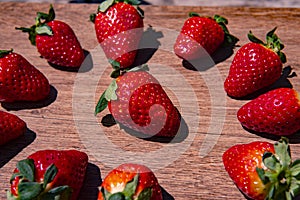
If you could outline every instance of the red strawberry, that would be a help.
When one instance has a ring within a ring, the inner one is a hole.
[[[90,20],[94,22],[96,34],[98,41],[103,49],[108,59],[116,60],[121,64],[121,68],[126,68],[132,65],[135,59],[139,42],[141,38],[143,31],[143,11],[138,7],[139,1],[133,0],[126,0],[122,1],[112,0],[106,0],[100,4],[98,9],[97,14],[92,14]]]
[[[15,170],[11,178],[11,189],[7,196],[8,199],[58,199],[65,200],[69,199],[74,200],[78,197],[85,175],[88,162],[88,157],[86,153],[75,150],[42,150],[34,153],[24,160],[19,161]]]
[[[276,28],[267,33],[267,44],[257,38],[250,32],[248,36],[251,42],[246,44],[239,49],[236,54],[230,67],[229,73],[225,81],[224,86],[225,90],[229,96],[237,98],[244,97],[270,85],[274,83],[281,76],[282,70],[282,63],[286,62],[285,55],[281,51],[284,47],[280,40],[275,33]]]
[[[109,109],[115,120],[123,125],[141,133],[152,136],[174,137],[176,135],[179,128],[181,119],[178,111],[169,98],[157,80],[150,74],[144,70],[143,66],[131,69],[117,77],[111,84],[107,90],[103,93],[96,107],[96,114],[105,109],[108,103]]]
[[[186,60],[192,60],[200,58],[208,54],[212,54],[225,42],[229,44],[234,44],[239,40],[232,35],[230,35],[226,25],[228,23],[227,19],[217,15],[214,16],[214,18],[201,16],[196,13],[190,13],[189,16],[190,16],[185,22],[178,36],[174,45],[174,51],[177,56]]]
[[[80,67],[85,58],[83,50],[74,32],[69,25],[64,22],[55,19],[55,13],[53,8],[51,4],[50,9],[48,14],[38,12],[36,19],[36,24],[29,28],[15,28],[29,33],[29,38],[32,44],[36,46],[38,51],[48,62],[59,66],[68,67]]]
[[[249,102],[240,108],[237,114],[238,119],[243,126],[251,130],[258,132],[263,132],[278,135],[290,135],[300,130],[300,106],[299,95],[294,89],[288,88],[278,88],[261,95],[255,99]]]
[[[21,119],[15,115],[2,111],[0,111],[0,145],[6,144],[6,143],[19,137],[25,133],[27,127],[25,122]]]
[[[111,199],[123,199],[132,200],[136,199],[147,200],[162,200],[162,194],[160,186],[153,172],[147,167],[143,165],[137,164],[127,163],[119,166],[111,171],[105,178],[102,183],[98,198],[98,200]]]
[[[230,177],[239,189],[248,197],[255,200],[274,199],[292,199],[298,195],[300,190],[299,178],[300,168],[300,159],[292,162],[288,142],[286,138],[282,138],[280,141],[275,143],[274,145],[268,142],[260,142],[258,141],[246,144],[240,144],[230,147],[223,155],[223,164]]]
[[[3,50],[0,53],[0,102],[30,101],[37,101],[42,100],[48,97],[50,92],[50,86],[48,81],[46,77],[37,69],[27,61],[24,57],[18,54],[11,51]]]

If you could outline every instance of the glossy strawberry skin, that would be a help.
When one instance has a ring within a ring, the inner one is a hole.
[[[28,159],[33,159],[34,163],[35,182],[42,182],[45,173],[47,168],[52,164],[53,164],[57,167],[58,171],[54,179],[47,187],[47,189],[54,188],[60,186],[67,185],[72,188],[72,194],[70,199],[75,200],[77,199],[84,180],[85,175],[88,162],[88,157],[86,153],[80,151],[74,150],[40,150],[28,156]],[[15,187],[11,187],[11,193],[16,195],[16,191],[18,176],[12,182]],[[17,167],[13,172],[18,172]]]
[[[300,108],[299,97],[297,93],[294,89],[288,88],[278,88],[270,91],[264,94],[249,102],[240,108],[237,114],[238,119],[243,126],[251,130],[259,132],[263,132],[278,135],[290,135],[300,130]]]
[[[74,32],[69,25],[64,22],[56,20],[46,23],[51,29],[54,35],[38,34],[36,36],[36,46],[38,51],[41,55],[43,57],[49,62],[56,65],[66,67],[80,67],[84,60],[85,59],[84,52]]]
[[[36,101],[43,100],[49,96],[50,91],[50,87],[49,82],[45,76],[36,68],[27,61],[24,57],[17,53],[11,52],[0,59],[0,102],[5,102],[28,101]]]
[[[139,42],[141,38],[143,31],[143,19],[136,9],[131,5],[127,3],[119,2],[120,3],[115,3],[104,12],[99,11],[97,14],[94,22],[96,34],[98,41],[106,54],[107,58],[118,61],[122,68],[126,68],[132,65],[135,59],[138,47]]]
[[[101,187],[111,193],[121,192],[124,188],[126,184],[127,183],[132,180],[137,173],[139,174],[139,178],[137,187],[133,197],[133,199],[136,199],[141,192],[145,189],[150,188],[152,189],[152,194],[150,199],[148,200],[163,200],[162,195],[161,188],[159,184],[157,179],[152,171],[147,167],[139,164],[125,163],[112,170],[105,178],[102,183]],[[98,196],[98,200],[104,200],[104,198],[102,192],[100,191]]]
[[[7,143],[19,137],[25,133],[27,127],[25,122],[21,119],[15,115],[2,111],[0,111],[0,145],[6,144]]]
[[[180,125],[180,117],[178,111],[156,79],[146,71],[140,71],[136,72],[128,72],[117,78],[116,81],[118,87],[116,91],[117,100],[111,100],[108,104],[109,109],[116,121],[134,130],[149,136],[173,137],[176,135]]]
[[[228,173],[230,177],[238,188],[248,197],[252,199],[259,200],[264,200],[267,194],[268,189],[268,185],[264,185],[256,172],[256,168],[264,168],[264,165],[262,161],[263,154],[266,152],[274,153],[274,148],[273,144],[266,142],[254,142],[247,144],[241,144],[235,145],[230,148],[224,152],[223,157],[223,162],[225,169]]]
[[[174,51],[177,56],[186,60],[193,60],[204,56],[209,55],[216,51],[219,46],[223,43],[224,39],[224,32],[220,25],[213,19],[208,17],[194,16],[187,19],[184,24],[179,35],[176,40],[174,47]],[[204,53],[204,49],[206,52],[208,53]]]
[[[270,85],[274,83],[281,76],[282,68],[282,63],[279,56],[276,53],[260,44],[256,43],[250,42],[240,48],[237,52],[230,67],[229,74],[226,79],[224,84],[224,88],[228,95],[232,97],[239,98],[244,97]]]

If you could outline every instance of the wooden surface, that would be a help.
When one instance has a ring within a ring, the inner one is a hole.
[[[219,14],[224,16],[230,21],[228,27],[232,34],[240,38],[239,45],[244,44],[248,41],[246,35],[250,29],[259,37],[264,39],[265,33],[274,27],[278,27],[277,33],[285,45],[285,51],[288,61],[284,66],[286,72],[290,66],[298,75],[299,71],[300,15],[300,9],[276,9],[204,7],[143,6],[145,13],[145,31],[150,24],[153,28],[151,45],[161,44],[149,61],[152,72],[161,82],[172,100],[184,117],[187,126],[183,131],[182,137],[172,143],[139,139],[125,132],[117,126],[106,128],[101,125],[100,121],[107,111],[97,117],[93,117],[93,109],[101,93],[110,81],[109,77],[110,69],[101,55],[101,51],[97,45],[93,24],[88,21],[90,13],[96,12],[97,4],[54,4],[57,18],[66,22],[73,28],[83,48],[91,53],[86,69],[79,73],[53,68],[44,59],[40,58],[34,46],[30,45],[26,34],[15,30],[15,27],[32,25],[37,11],[47,12],[50,4],[20,3],[0,3],[0,49],[12,49],[25,57],[47,76],[52,86],[52,94],[48,100],[37,105],[27,104],[2,104],[0,110],[6,110],[19,116],[27,123],[29,129],[24,137],[0,148],[0,199],[5,199],[5,194],[9,186],[9,179],[16,162],[41,149],[78,149],[88,153],[90,162],[87,175],[80,199],[96,199],[97,187],[112,167],[123,162],[118,153],[122,152],[126,156],[138,156],[133,161],[148,164],[154,171],[164,191],[165,199],[240,199],[244,198],[227,175],[222,164],[222,154],[228,148],[237,143],[246,143],[257,140],[269,141],[273,142],[276,138],[250,133],[242,128],[236,118],[236,110],[249,100],[235,100],[226,96],[222,87],[222,82],[226,76],[234,54],[225,57],[221,54],[216,65],[203,68],[199,71],[195,71],[184,68],[180,59],[172,53],[172,38],[180,29],[189,12],[193,11],[205,15]],[[291,137],[292,154],[294,159],[299,158],[300,146],[299,133]],[[300,92],[299,76],[279,81],[279,85],[291,85]],[[232,51],[237,52],[238,47]]]

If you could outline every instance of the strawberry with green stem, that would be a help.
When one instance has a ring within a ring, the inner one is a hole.
[[[11,185],[11,189],[7,193],[7,199],[12,200],[30,199],[31,200],[43,200],[47,199],[52,200],[73,200],[77,199],[84,180],[85,175],[88,162],[88,157],[86,153],[75,150],[41,150],[32,154],[25,159],[18,162],[10,181]]]
[[[62,21],[55,20],[55,13],[51,4],[50,6],[49,13],[45,13],[39,12],[37,14],[36,21],[35,25],[31,26],[30,28],[26,28],[22,27],[17,29],[28,33],[31,44],[36,46],[38,51],[42,57],[46,59],[49,63],[63,67],[79,68],[83,62],[85,58],[84,52],[74,32],[70,26],[66,23]]]
[[[21,55],[16,53],[12,50],[0,50],[0,102],[9,102],[28,101],[33,102],[37,101],[44,100],[49,96],[50,92],[50,87],[49,82],[42,72],[41,72],[30,63]]]
[[[284,46],[279,38],[275,33],[276,27],[266,34],[266,43],[257,38],[253,35],[251,31],[249,32],[248,37],[251,42],[244,45],[238,50],[234,58],[230,67],[229,73],[224,83],[224,88],[228,95],[235,98],[241,98],[251,94],[261,89],[271,85],[280,78],[282,71],[283,63],[287,62],[285,54],[281,51],[284,47]]]
[[[119,166],[114,169],[106,176],[101,185],[98,197],[98,200],[109,200],[118,199],[123,200],[121,199],[132,200],[162,200],[162,191],[157,179],[152,171],[147,167],[140,164],[126,163]]]
[[[147,65],[139,66],[125,71],[120,69],[120,64],[112,60],[112,64],[116,70],[111,75],[116,79],[113,79],[110,85],[101,96],[94,112],[97,114],[104,110],[108,106],[110,112],[117,122],[125,126],[146,136],[174,137],[177,133],[179,129],[181,120],[180,114],[169,98],[164,90],[157,80],[149,73],[147,72],[148,68]]]
[[[208,55],[212,55],[221,45],[232,45],[232,46],[238,42],[238,38],[230,34],[228,28],[225,26],[228,24],[228,20],[222,16],[216,15],[213,18],[199,15],[199,14],[193,12],[189,14],[189,18],[185,21],[183,26],[178,36],[174,45],[174,51],[177,56],[186,60],[194,60]]]
[[[134,0],[106,0],[99,5],[98,9],[96,14],[91,14],[90,20],[94,23],[96,34],[98,41],[106,55],[108,59],[117,60],[120,64],[121,68],[126,68],[131,67],[135,59],[137,52],[138,46],[142,36],[143,32],[143,10],[139,8],[140,1]]]
[[[268,142],[257,141],[246,144],[241,144],[235,145],[225,151],[223,155],[223,164],[230,177],[239,189],[249,198],[257,200],[273,199],[288,200],[294,199],[300,192],[300,183],[299,179],[300,171],[300,160],[291,161],[290,147],[286,138],[282,138],[277,142],[274,145]]]

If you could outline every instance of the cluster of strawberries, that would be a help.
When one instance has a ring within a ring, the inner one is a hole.
[[[100,4],[97,13],[90,16],[95,26],[97,38],[113,68],[111,83],[101,96],[95,110],[96,115],[107,107],[117,122],[146,136],[165,137],[171,138],[177,135],[180,128],[181,120],[180,114],[160,84],[148,71],[147,65],[133,66],[140,39],[143,33],[143,11],[136,5],[140,2],[133,0],[121,1],[107,0]],[[298,161],[292,162],[287,139],[283,138],[274,145],[267,142],[255,142],[245,145],[236,145],[226,151],[223,156],[224,167],[244,195],[254,199],[290,199],[299,194]],[[41,150],[18,162],[10,181],[11,187],[7,195],[7,199],[77,199],[84,180],[88,162],[88,154],[75,150]],[[283,46],[274,29],[267,34],[266,44],[249,32],[251,42],[238,49],[223,87],[228,95],[235,98],[243,98],[271,85],[281,76],[285,56],[281,51]],[[300,108],[296,91],[289,88],[279,88],[263,94],[240,108],[237,114],[242,125],[250,130],[279,135],[290,135],[300,130]],[[52,5],[48,13],[38,12],[35,25],[29,28],[16,28],[28,33],[31,43],[36,46],[39,53],[51,64],[71,68],[79,68],[85,59],[84,52],[72,29],[64,22],[55,20],[55,13]],[[0,102],[31,101],[39,101],[48,97],[50,92],[49,82],[44,75],[24,58],[11,50],[1,50],[0,55]],[[213,54],[222,45],[235,45],[238,39],[228,32],[226,19],[217,15],[213,18],[200,16],[193,12],[185,22],[174,45],[174,54],[183,59],[189,61]],[[154,173],[144,165],[125,163],[111,171],[103,181],[99,191],[98,199],[129,199],[158,200],[162,199],[162,192]],[[26,122],[14,115],[0,110],[0,145],[10,142],[26,132]]]
[[[279,136],[284,136],[278,141],[274,145],[268,142],[257,141],[246,144],[237,144],[226,150],[223,155],[223,161],[225,168],[229,175],[236,185],[248,198],[257,200],[272,199],[293,199],[299,195],[300,184],[299,183],[299,160],[292,162],[288,139],[284,137],[294,134],[300,130],[300,108],[298,92],[291,88],[279,87],[272,90],[272,85],[282,77],[283,65],[286,61],[286,55],[280,51],[285,47],[275,33],[276,27],[266,34],[266,42],[264,42],[254,36],[250,30],[248,37],[251,42],[244,45],[238,50],[231,64],[228,75],[224,83],[224,89],[230,97],[237,99],[253,98],[238,110],[237,114],[237,118],[241,124],[245,129],[256,133]]]

